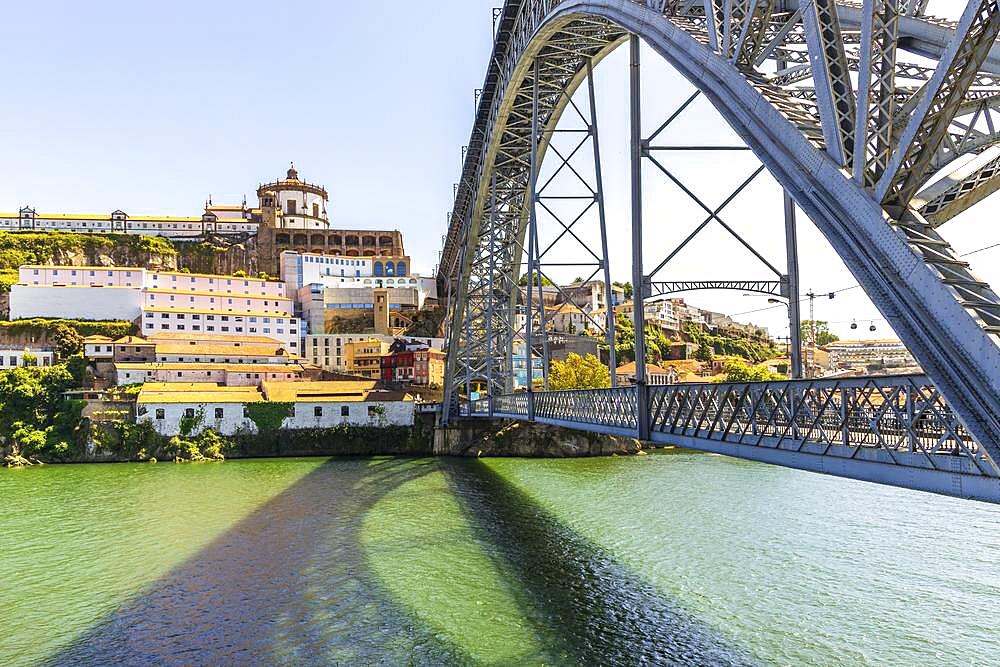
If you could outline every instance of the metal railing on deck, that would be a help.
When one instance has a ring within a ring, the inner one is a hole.
[[[934,468],[954,468],[942,458],[964,457],[981,475],[1000,477],[998,466],[975,441],[926,376],[881,377],[724,384],[684,384],[648,387],[648,406],[652,438],[664,442],[694,439],[853,458],[863,451],[875,452],[888,463]],[[533,402],[534,420],[590,428],[599,432],[637,434],[637,392],[635,386],[612,389],[507,394],[492,399],[495,416],[530,419]]]

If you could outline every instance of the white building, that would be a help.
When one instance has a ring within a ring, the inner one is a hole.
[[[304,378],[305,370],[301,364],[270,365],[247,363],[236,364],[187,362],[183,363],[156,363],[114,363],[116,385],[123,385],[145,383],[210,383],[232,387],[251,386],[255,387],[264,381],[300,381]]]
[[[70,267],[22,266],[19,272],[19,283],[11,287],[10,319],[38,317],[107,320],[141,321],[140,327],[143,336],[158,332],[192,332],[267,336],[281,342],[293,351],[298,352],[303,332],[301,322],[294,315],[293,301],[285,295],[285,285],[279,282],[229,276],[152,271],[130,267]]]
[[[120,210],[105,214],[82,214],[38,213],[31,207],[23,207],[16,213],[0,213],[0,231],[61,231],[83,233],[112,233],[157,236],[180,239],[200,236],[206,234],[232,235],[256,233],[259,224],[245,207],[214,207],[208,206],[201,217],[175,216],[131,216]]]
[[[231,435],[241,430],[254,430],[255,426],[250,418],[246,405],[264,401],[257,387],[221,387],[215,384],[197,383],[146,383],[139,394],[136,403],[136,421],[149,421],[158,433],[165,436],[181,435],[182,418],[199,420],[188,435],[195,435],[210,427],[222,435]]]
[[[283,428],[293,429],[306,428],[329,428],[344,424],[367,426],[412,426],[414,419],[414,400],[409,394],[373,390],[376,383],[369,381],[278,382],[262,382],[262,392],[267,400],[293,404],[293,414],[284,420]]]
[[[315,253],[304,253],[285,251],[280,255],[280,278],[286,284],[288,297],[295,298],[303,287],[317,285],[325,289],[367,289],[380,288],[417,290],[417,308],[422,307],[427,299],[437,299],[437,278],[410,274],[410,257],[362,257],[334,256]]]
[[[240,431],[255,432],[256,428],[247,405],[264,401],[292,403],[291,413],[282,423],[283,429],[330,428],[345,424],[361,426],[410,426],[414,420],[414,402],[411,396],[401,393],[376,391],[372,381],[284,382],[266,381],[260,387],[228,387],[205,383],[146,383],[137,397],[137,420],[148,420],[162,436],[180,435],[182,419],[194,420],[190,435],[196,435],[209,427],[224,435],[232,435]]]
[[[53,350],[49,348],[19,347],[11,346],[0,346],[0,370],[4,370],[31,365],[44,367],[52,366],[55,362],[55,354]],[[33,358],[32,364],[26,362]]]

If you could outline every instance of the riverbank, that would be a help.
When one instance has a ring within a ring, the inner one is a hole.
[[[412,426],[343,426],[332,428],[285,430],[224,436],[208,428],[195,435],[162,437],[145,422],[135,425],[122,422],[90,426],[80,445],[66,450],[62,456],[42,458],[24,455],[13,445],[0,446],[0,463],[5,467],[23,467],[42,464],[114,463],[171,461],[180,463],[282,457],[433,456],[547,458],[572,458],[642,454],[642,443],[634,439],[613,437],[538,424],[475,421],[450,429],[436,429],[433,420],[419,420]]]

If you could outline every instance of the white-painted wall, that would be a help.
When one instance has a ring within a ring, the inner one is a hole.
[[[24,357],[25,354],[33,355],[36,359],[34,365],[39,367],[52,366],[55,362],[55,351],[35,348],[28,348],[8,349],[4,348],[0,350],[0,369],[7,369],[25,366]]]
[[[309,403],[296,403],[294,416],[286,418],[282,427],[291,430],[309,428],[330,428],[345,424],[361,426],[401,426],[412,425],[414,420],[414,403],[410,401],[391,401],[387,402]],[[210,427],[223,435],[232,435],[240,430],[255,432],[257,428],[250,419],[244,416],[244,403],[211,403],[189,404],[167,403],[143,403],[138,408],[145,408],[145,414],[138,415],[138,420],[149,420],[160,435],[171,436],[180,434],[180,424],[186,410],[204,411],[204,420],[190,435],[195,435]],[[384,415],[369,415],[369,406],[384,406]],[[314,411],[316,407],[322,408],[322,416],[315,416]],[[222,411],[222,419],[215,418],[216,408]],[[342,407],[347,407],[349,415],[342,416]],[[157,419],[157,410],[162,410],[163,418]]]
[[[298,318],[251,315],[225,314],[214,312],[177,312],[145,310],[142,315],[141,334],[147,336],[161,332],[189,332],[227,335],[266,336],[281,342],[291,353],[299,354],[301,337],[303,330],[302,322]]]
[[[241,430],[255,431],[256,427],[251,420],[244,415],[244,403],[202,403],[198,404],[168,403],[143,403],[137,407],[140,414],[144,408],[146,413],[137,415],[137,421],[150,421],[158,433],[165,436],[180,435],[180,424],[186,410],[193,410],[196,415],[200,410],[204,410],[204,420],[193,431],[190,435],[197,435],[206,429],[210,428],[224,435],[232,435]],[[217,419],[214,413],[218,409],[222,411],[222,419]],[[158,410],[162,410],[163,418],[157,418]]]
[[[387,402],[320,402],[316,403],[306,402],[295,402],[294,407],[294,415],[285,419],[282,428],[292,429],[311,428],[329,428],[344,424],[370,426],[412,425],[414,417],[414,403],[410,401],[389,401]],[[379,409],[384,408],[384,415],[369,414],[369,408]],[[319,417],[315,413],[317,407],[323,412]],[[348,415],[343,414],[345,407]]]
[[[40,317],[92,320],[121,320],[132,321],[140,316],[142,298],[139,288],[117,287],[85,287],[79,286],[53,287],[17,284],[12,286],[10,296],[10,320]]]

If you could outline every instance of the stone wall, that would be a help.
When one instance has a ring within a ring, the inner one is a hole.
[[[436,428],[434,436],[433,449],[434,455],[457,456],[477,456],[564,458],[637,454],[642,448],[641,443],[636,439],[615,437],[534,423],[478,419],[461,420],[453,426],[446,428]]]

